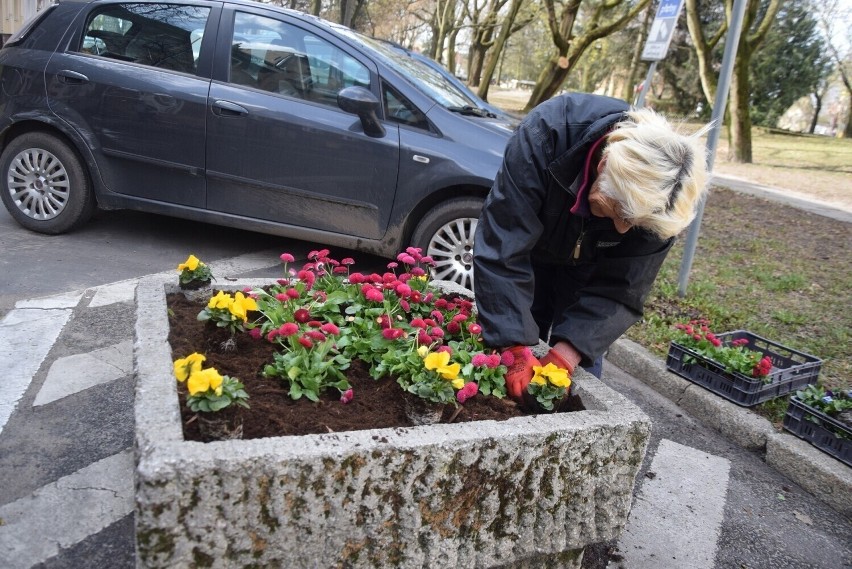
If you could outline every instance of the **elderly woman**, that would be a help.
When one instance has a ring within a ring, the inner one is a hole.
[[[644,301],[676,235],[690,224],[706,187],[705,151],[699,139],[704,131],[688,136],[676,133],[665,119],[649,110],[631,110],[623,101],[595,95],[567,94],[538,105],[524,120],[507,145],[504,161],[478,220],[474,251],[474,283],[479,317],[485,342],[494,348],[507,349],[516,356],[506,376],[508,395],[519,400],[533,374],[532,366],[552,363],[571,372],[579,364],[600,377],[602,355],[611,343],[642,316]],[[552,347],[540,363],[525,347],[545,339]]]

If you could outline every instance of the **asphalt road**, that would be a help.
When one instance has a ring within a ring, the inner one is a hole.
[[[286,251],[302,257],[314,244],[133,212],[102,212],[82,230],[63,236],[44,236],[20,229],[4,211],[0,211],[0,338],[0,364],[25,380],[0,431],[0,567],[130,568],[134,566],[131,457],[133,426],[134,377],[128,359],[134,315],[132,280],[148,274],[173,271],[190,251],[209,263],[230,261],[241,276],[276,276],[276,254]],[[641,406],[654,423],[650,449],[636,483],[634,509],[621,542],[589,552],[584,566],[590,569],[617,568],[829,568],[852,567],[851,522],[766,465],[758,456],[731,443],[619,369],[609,365],[603,380]],[[34,313],[45,320],[24,349],[8,349],[30,330],[24,323]],[[358,267],[380,266],[381,260],[352,252],[334,251],[335,255],[355,257]],[[13,388],[9,379],[0,393],[0,411]],[[103,372],[96,383],[77,383],[80,375],[95,376]],[[271,257],[268,265],[254,263],[253,252]],[[107,497],[91,495],[92,487],[106,491]]]

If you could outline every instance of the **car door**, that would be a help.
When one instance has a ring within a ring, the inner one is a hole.
[[[100,4],[86,14],[77,35],[69,40],[67,50],[56,53],[47,66],[47,93],[51,110],[68,122],[86,139],[95,156],[103,182],[110,192],[196,207],[205,206],[205,118],[210,80],[201,55],[200,42],[209,21],[217,22],[220,9],[209,3],[185,4],[124,2]]]
[[[208,191],[207,207],[211,210],[302,227],[376,239],[385,233],[395,194],[399,161],[399,129],[388,122],[385,137],[373,138],[365,135],[357,116],[342,111],[337,105],[337,94],[343,87],[359,85],[374,89],[376,72],[372,62],[348,52],[327,34],[287,15],[241,7],[225,8],[219,35],[230,40],[218,42],[209,102],[207,160]]]

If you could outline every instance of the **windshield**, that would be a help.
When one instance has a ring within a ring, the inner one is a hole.
[[[337,29],[354,40],[365,45],[382,56],[384,61],[397,72],[414,82],[433,99],[442,106],[449,108],[472,107],[478,107],[477,103],[454,85],[451,81],[436,70],[406,54],[403,50],[396,48],[392,45],[362,35],[347,29],[345,30]]]

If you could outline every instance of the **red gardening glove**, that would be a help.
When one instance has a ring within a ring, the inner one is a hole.
[[[513,357],[513,362],[507,366],[508,370],[505,376],[505,381],[508,395],[512,399],[519,402],[522,401],[523,395],[534,374],[533,370],[533,366],[542,365],[537,358],[534,357],[528,347],[519,345],[508,348],[504,351],[510,353]]]
[[[553,364],[557,367],[568,371],[569,377],[573,375],[575,367],[560,354],[553,349],[550,349],[547,353],[541,360],[541,365],[544,366],[551,362]]]

